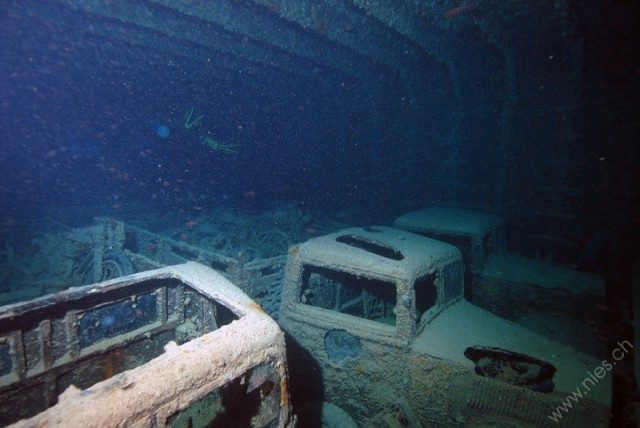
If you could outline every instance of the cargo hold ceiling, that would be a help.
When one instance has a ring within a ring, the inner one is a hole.
[[[128,57],[117,66],[136,68],[136,60],[160,67],[172,64],[172,58],[199,64],[212,80],[223,73],[209,73],[212,69],[242,75],[242,83],[262,88],[287,82],[302,85],[328,85],[348,81],[372,93],[371,81],[398,82],[417,109],[433,97],[424,91],[445,91],[435,99],[450,100],[448,128],[457,128],[456,122],[464,119],[464,110],[483,98],[495,99],[492,109],[508,108],[516,92],[513,26],[558,8],[560,1],[544,6],[533,6],[520,2],[515,5],[493,0],[480,2],[373,0],[238,0],[199,1],[147,0],[133,2],[122,0],[52,0],[49,11],[40,16],[34,11],[44,8],[28,0],[5,6],[5,11],[29,9],[26,19],[54,22],[66,22],[74,37],[91,44],[95,51],[129,53]],[[532,23],[539,23],[546,20],[538,17]],[[563,30],[562,22],[553,29]]]
[[[204,73],[211,78],[241,74],[243,83],[263,88],[283,82],[295,85],[331,85],[338,82],[369,86],[372,81],[398,81],[410,91],[416,73],[427,65],[438,62],[446,66],[435,66],[433,74],[428,71],[418,80],[448,79],[446,58],[439,54],[438,50],[416,40],[414,36],[375,16],[367,5],[349,1],[222,0],[217,2],[153,0],[136,1],[54,0],[45,7],[29,0],[5,6],[5,11],[14,12],[16,19],[33,20],[33,27],[57,25],[65,27],[63,32],[51,33],[64,46],[64,38],[88,44],[101,58],[110,58],[110,67],[117,66],[142,69],[149,66],[169,66],[179,60],[199,65]],[[435,88],[443,86],[436,82],[430,85]],[[83,67],[77,61],[75,67]]]
[[[366,165],[377,172],[384,169],[375,163],[391,150],[406,160],[405,169],[418,171],[426,166],[433,172],[434,193],[453,196],[457,185],[470,189],[465,162],[480,151],[498,150],[490,155],[506,166],[510,143],[522,132],[532,136],[538,123],[545,123],[545,134],[562,139],[571,132],[571,121],[566,118],[580,100],[581,45],[573,40],[575,27],[564,0],[544,2],[488,0],[469,1],[443,0],[143,0],[54,0],[44,3],[34,0],[9,0],[2,5],[3,20],[22,30],[1,39],[8,85],[15,89],[6,99],[17,111],[26,108],[52,111],[52,99],[75,94],[104,97],[104,91],[92,88],[93,81],[116,89],[111,98],[90,101],[137,107],[146,96],[150,103],[172,103],[179,111],[191,105],[207,105],[212,116],[218,106],[260,119],[263,126],[275,115],[291,114],[288,108],[307,111],[305,135],[313,135],[313,120],[329,110],[335,115],[316,127],[326,130],[337,121],[335,134],[327,133],[321,139],[370,141],[371,157]],[[59,89],[38,87],[35,95],[45,101],[27,103],[22,81],[38,86],[38,76],[55,76],[62,85]],[[479,180],[494,195],[502,195],[507,170],[495,164],[493,181]],[[537,122],[518,116],[518,109],[536,112]],[[28,79],[13,79],[20,74],[29,73]],[[380,176],[378,182],[390,183],[389,178]],[[553,97],[553,109],[545,101]],[[341,151],[344,158],[353,154]]]

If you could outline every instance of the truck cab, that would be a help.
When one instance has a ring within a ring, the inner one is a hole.
[[[248,296],[219,273],[199,263],[189,262],[183,264],[130,275],[48,295],[33,300],[0,307],[0,424],[21,427],[153,426],[158,427],[227,426],[286,427],[296,424],[290,416],[284,336],[277,324]]]
[[[403,214],[395,220],[394,227],[454,245],[461,250],[465,269],[465,298],[497,315],[544,334],[554,334],[554,339],[587,353],[605,358],[607,353],[606,345],[598,340],[598,334],[590,334],[594,328],[603,330],[603,314],[601,310],[593,310],[606,304],[605,293],[605,282],[603,277],[556,264],[549,260],[534,259],[507,251],[505,223],[496,215],[451,207],[434,206]]]
[[[290,247],[285,274],[279,322],[289,339],[292,396],[300,400],[328,402],[345,410],[359,423],[370,425],[390,424],[397,420],[407,426],[509,426],[514,423],[538,426],[552,425],[554,412],[601,362],[484,310],[464,300],[463,260],[461,251],[453,245],[393,228],[377,226],[346,229]],[[558,418],[560,426],[607,426],[610,398],[610,379],[605,377],[589,385],[589,392]]]

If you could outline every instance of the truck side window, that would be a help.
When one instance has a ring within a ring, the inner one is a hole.
[[[436,274],[426,275],[418,279],[415,284],[416,308],[416,318],[418,323],[420,323],[422,316],[432,307],[436,304],[438,296],[437,288],[435,282],[436,278]]]
[[[360,277],[349,273],[330,270],[313,266],[306,266],[304,272],[300,298],[301,303],[391,325],[395,325],[396,288],[394,284],[375,279]]]

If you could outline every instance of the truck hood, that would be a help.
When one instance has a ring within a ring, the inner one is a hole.
[[[426,354],[433,357],[458,363],[473,371],[476,364],[465,356],[465,350],[470,347],[479,346],[501,348],[505,350],[523,354],[551,363],[557,370],[553,378],[556,390],[569,394],[574,391],[599,367],[603,367],[603,362],[550,339],[512,322],[499,317],[466,301],[462,300],[442,312],[424,328],[412,345],[412,352],[418,354]],[[587,398],[610,406],[611,397],[611,373],[608,373],[589,390]]]

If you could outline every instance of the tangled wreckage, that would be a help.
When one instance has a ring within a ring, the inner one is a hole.
[[[227,426],[230,420],[253,426],[289,426],[314,420],[327,426],[394,426],[507,426],[511,423],[556,426],[548,417],[599,362],[590,356],[498,316],[505,297],[489,292],[496,285],[482,269],[506,256],[499,221],[469,229],[464,239],[456,238],[450,223],[441,224],[438,240],[427,237],[435,226],[424,226],[438,215],[423,212],[396,220],[396,228],[379,226],[341,229],[290,247],[287,254],[252,259],[204,249],[112,219],[101,218],[92,230],[95,239],[74,262],[70,282],[93,282],[1,308],[0,318],[0,423],[21,426],[45,425],[84,426],[97,420],[101,426]],[[560,426],[607,426],[612,382],[604,378],[559,421]],[[600,292],[596,283],[588,292],[581,289],[561,290],[581,301],[597,301]],[[508,285],[515,290],[539,286],[513,279]],[[470,291],[481,298],[477,306],[464,298]],[[280,324],[289,338],[286,351]],[[553,295],[552,286],[541,287]]]

